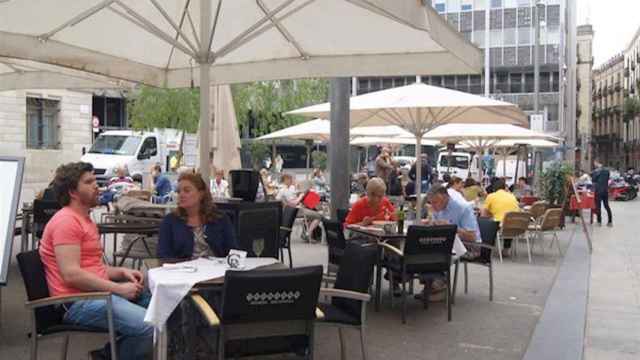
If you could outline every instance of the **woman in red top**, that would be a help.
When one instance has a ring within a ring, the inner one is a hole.
[[[351,209],[345,221],[348,224],[370,225],[373,221],[380,220],[396,220],[395,209],[389,200],[385,197],[386,185],[382,179],[375,177],[368,181],[366,188],[367,195],[356,202]]]

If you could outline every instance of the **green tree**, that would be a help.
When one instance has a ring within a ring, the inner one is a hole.
[[[137,129],[166,128],[173,128],[193,133],[197,132],[199,119],[199,89],[165,89],[143,86],[140,90],[128,103],[127,108],[132,128]]]
[[[634,97],[630,97],[625,99],[623,107],[624,119],[626,121],[632,120],[639,112],[640,114],[640,100],[637,99],[639,98]]]
[[[304,120],[302,116],[283,115],[283,113],[297,108],[321,102],[327,101],[328,93],[328,81],[321,79],[305,79],[303,80],[287,80],[258,82],[233,85],[232,90],[238,123],[242,126],[249,126],[250,119],[256,120],[253,136],[260,136],[298,123]]]

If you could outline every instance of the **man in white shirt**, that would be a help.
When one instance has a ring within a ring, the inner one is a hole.
[[[218,168],[215,172],[215,178],[211,180],[211,191],[213,198],[219,198],[223,199],[229,197],[229,187],[228,183],[224,178],[224,170]]]

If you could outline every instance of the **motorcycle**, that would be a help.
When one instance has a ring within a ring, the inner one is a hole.
[[[623,201],[627,201],[632,200],[636,198],[638,193],[638,188],[637,183],[633,177],[626,177],[624,178],[619,176],[612,178],[609,182],[609,197],[613,200]]]

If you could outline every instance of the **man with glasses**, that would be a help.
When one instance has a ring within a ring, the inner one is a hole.
[[[457,226],[457,235],[463,242],[481,242],[481,236],[476,216],[471,206],[467,203],[463,203],[451,198],[446,187],[440,184],[436,184],[431,187],[427,194],[427,202],[431,209],[430,213],[428,218],[422,221],[425,225],[439,225],[452,224]],[[445,295],[444,291],[447,287],[446,283],[442,281],[434,281],[432,285],[432,292],[431,301],[441,301]],[[479,250],[469,246],[465,255],[463,256],[472,257],[479,255]],[[419,294],[415,296],[422,299],[422,294]]]

